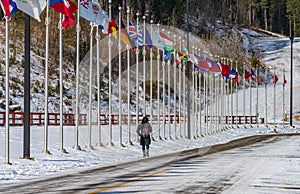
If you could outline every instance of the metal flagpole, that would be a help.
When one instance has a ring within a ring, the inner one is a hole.
[[[44,148],[42,152],[43,153],[50,154],[50,152],[48,150],[48,84],[48,77],[49,59],[49,22],[50,24],[49,17],[49,1],[47,1],[46,14],[45,22],[46,30],[46,36],[45,61],[45,101],[44,120]]]
[[[122,143],[122,92],[121,94],[122,88],[122,66],[121,51],[122,47],[121,42],[121,28],[120,28],[118,32],[119,39],[118,40],[119,61],[119,119],[118,117],[119,125],[119,146],[125,147],[124,146]],[[121,13],[122,8],[120,6],[119,8],[119,27],[121,27]]]
[[[163,80],[162,84],[163,90],[163,96],[162,94],[163,100],[163,140],[166,140],[166,136],[165,121],[165,60],[163,59],[162,67],[163,69]]]
[[[150,125],[153,126],[153,107],[152,109],[153,105],[153,50],[151,47],[150,52]],[[153,20],[150,20],[150,33],[151,39],[152,41],[153,33]],[[154,138],[152,135],[152,140],[154,140]]]
[[[9,158],[10,156],[10,146],[9,142],[10,136],[9,129],[9,22],[8,24],[9,20],[7,17],[5,17],[6,21],[5,40],[6,38],[5,46],[6,50],[5,57],[6,70],[5,87],[6,92],[5,97],[6,97],[5,108],[5,115],[6,141],[6,147],[5,164],[11,165]]]
[[[246,128],[246,123],[245,108],[245,84],[246,82],[245,77],[246,79],[246,75],[245,62],[243,65],[244,76],[243,85],[243,111],[244,123],[243,121],[244,125],[244,128]]]
[[[176,69],[177,71],[176,56],[176,52],[174,49],[173,57],[174,55],[173,66],[173,70],[174,74],[173,78],[174,84],[173,103],[174,103],[173,106],[174,120],[173,118],[174,124],[174,135],[175,139],[178,139],[177,132],[177,123],[176,125],[177,119],[177,105],[176,107],[177,103],[177,88],[176,90],[177,84],[176,85],[177,79],[177,73]],[[174,35],[174,45],[176,45],[176,35]]]
[[[232,84],[233,81],[231,77],[230,81],[231,85],[230,83],[231,87],[230,89],[231,97],[231,128],[233,128],[234,121],[233,116],[233,82]],[[231,70],[233,67],[233,60],[231,59],[230,61],[231,65]]]
[[[65,149],[63,147],[63,120],[64,122],[63,115],[63,72],[62,55],[63,50],[62,47],[62,15],[60,12],[59,29],[59,35],[60,33],[59,40],[59,55],[60,75],[60,139],[60,146],[59,151],[63,153],[67,153]]]
[[[274,122],[273,120],[274,127],[276,127],[275,123],[276,115],[276,106],[275,108],[276,100],[276,82],[272,81],[274,82],[274,96],[273,100],[274,100],[273,104],[274,112]],[[276,76],[275,73],[275,67],[273,70],[274,72],[273,71],[274,74],[274,78]]]
[[[182,115],[181,110],[182,110],[181,106],[182,102],[182,83],[181,85],[182,77],[182,63],[180,59],[179,64],[179,93],[178,91],[179,97],[179,103],[178,107],[179,107],[178,113],[179,121],[179,130],[180,138],[184,137],[183,136],[182,131],[182,121],[181,117]],[[179,36],[179,49],[181,49],[181,36]]]
[[[112,42],[111,37],[111,33],[109,33],[108,38],[108,45],[109,65],[108,63],[109,67],[109,105],[108,109],[109,113],[109,135],[108,146],[114,146],[113,142],[112,141],[112,97],[112,66],[111,57],[112,53],[111,52]],[[112,0],[109,0],[109,20],[111,23],[112,19],[111,10],[111,6]]]
[[[195,109],[195,89],[196,91],[195,80],[196,75],[195,72],[195,68],[192,68],[192,74],[191,85],[192,83],[191,88],[191,93],[192,95],[190,97],[192,105],[191,116],[192,129],[195,130],[190,132],[193,133],[191,138],[192,138],[196,139],[196,135],[195,137],[196,132],[195,131],[197,127],[196,128],[195,112],[196,112]],[[192,46],[192,51],[194,55],[195,52],[195,48],[196,47]]]
[[[256,118],[257,128],[259,125],[259,121],[258,123],[259,118],[259,114],[258,109],[259,111],[258,102],[258,83],[259,85],[258,80],[258,66],[256,63],[256,103],[257,101],[256,108]]]
[[[235,116],[236,120],[236,127],[239,128],[238,123],[238,118],[237,120],[238,112],[238,104],[239,106],[238,99],[238,91],[239,93],[238,88],[238,83],[236,83],[236,118]],[[238,72],[238,61],[236,61],[236,71]],[[238,76],[239,74],[236,75]]]
[[[75,101],[76,105],[75,122],[75,144],[73,147],[73,149],[77,150],[81,150],[81,149],[78,142],[79,130],[79,72],[80,54],[80,29],[81,31],[80,24],[80,17],[79,13],[80,5],[80,0],[78,0],[78,5],[77,24],[76,28],[77,36],[76,42],[77,40],[76,49],[77,52],[76,57],[76,88]],[[47,2],[47,10],[48,12],[48,7],[49,5]],[[46,87],[48,87],[47,84]],[[47,30],[46,31],[48,34]],[[48,53],[47,51],[46,53]],[[47,17],[48,19],[48,16]],[[46,26],[47,28],[47,25]],[[47,62],[47,59],[46,60]],[[46,116],[45,117],[46,119]]]
[[[170,104],[170,97],[171,99],[170,90],[171,92],[170,87],[170,83],[171,85],[170,78],[170,64],[171,66],[170,62],[172,54],[170,52],[170,58],[167,62],[167,69],[168,83],[167,81],[168,85],[168,97],[167,102],[168,106],[167,110],[168,108],[168,139],[171,139],[171,130],[170,115],[171,114],[170,107],[171,109]]]
[[[285,109],[285,78],[284,69],[282,69],[283,77],[283,82],[282,87],[283,85],[283,96],[282,101],[283,99],[282,104],[283,104],[282,109],[282,113],[283,119],[282,120],[282,124],[284,127],[284,122],[286,118]]]
[[[127,117],[128,133],[128,140],[127,144],[129,145],[133,145],[132,141],[131,140],[131,130],[130,123],[131,125],[130,112],[130,96],[131,92],[130,85],[130,81],[131,75],[130,70],[131,72],[130,63],[130,48],[127,44],[127,85],[128,83],[127,88],[128,92],[127,97],[127,109],[128,113]],[[127,30],[129,33],[129,24],[130,20],[129,19],[130,9],[131,8],[127,7],[127,12],[126,10],[127,18]]]
[[[89,105],[88,120],[89,118],[88,125],[88,143],[87,148],[90,149],[94,149],[92,145],[91,146],[92,132],[92,82],[93,64],[93,23],[90,23],[91,27],[90,34],[90,57],[89,74]]]
[[[102,147],[103,145],[101,141],[101,118],[100,120],[101,112],[101,104],[100,99],[101,101],[100,94],[100,87],[101,89],[100,80],[100,74],[101,76],[100,67],[100,37],[99,32],[97,29],[96,36],[97,44],[96,42],[97,48],[97,108],[98,112],[97,116],[98,138],[98,143],[96,144],[98,147]]]
[[[139,42],[137,37],[136,43],[136,128],[138,127],[139,123]],[[137,31],[137,35],[138,37],[139,31],[139,13],[136,13],[137,19],[136,29]],[[136,137],[135,142],[138,142],[138,136],[136,133]]]
[[[143,95],[144,93],[143,98],[143,106],[144,110],[143,112],[143,116],[146,116],[146,111],[147,113],[146,106],[146,26],[145,19],[146,21],[146,16],[143,16],[143,26],[144,24],[143,29],[143,53],[142,51],[143,59]]]
[[[157,115],[158,131],[158,135],[157,139],[160,140],[162,140],[161,134],[160,121],[160,50],[161,49],[157,48],[157,95],[158,111]],[[158,32],[159,34],[159,24],[157,24]]]
[[[252,75],[251,75],[250,79],[249,83],[250,82],[249,92],[250,98],[250,103],[249,101],[250,107],[249,105],[250,111],[250,127],[252,127]],[[250,69],[250,75],[252,72],[251,73],[252,70],[252,66]]]
[[[268,127],[267,122],[267,70],[266,68],[265,77],[265,127]]]
[[[182,104],[184,113],[183,118],[184,116],[184,124],[183,122],[184,126],[183,128],[184,132],[184,137],[187,138],[189,137],[187,137],[186,128],[186,109],[187,111],[186,106],[186,84],[185,86],[186,82],[186,78],[185,74],[186,70],[186,62],[183,62],[183,69],[182,73],[183,85],[183,102]]]

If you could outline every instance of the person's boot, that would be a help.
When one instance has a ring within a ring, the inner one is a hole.
[[[146,152],[147,151],[143,150],[143,157],[146,157]]]
[[[146,156],[149,157],[149,149],[147,149],[146,152]]]

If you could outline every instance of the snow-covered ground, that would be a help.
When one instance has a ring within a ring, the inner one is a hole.
[[[49,127],[49,150],[51,154],[42,153],[44,146],[44,128],[37,126],[31,126],[31,156],[34,160],[19,159],[23,156],[23,127],[10,127],[10,161],[12,165],[4,164],[5,160],[5,127],[0,127],[0,169],[0,185],[10,182],[15,182],[27,179],[37,178],[43,176],[56,173],[60,173],[98,166],[102,166],[141,158],[141,149],[139,144],[135,142],[133,146],[125,144],[125,148],[118,145],[119,137],[119,131],[118,126],[113,126],[113,141],[116,146],[94,147],[96,149],[88,149],[88,127],[80,126],[79,137],[79,144],[82,149],[81,151],[72,149],[75,143],[75,127],[64,127],[63,146],[68,153],[63,153],[59,151],[60,146],[60,131],[59,127]],[[277,82],[275,123],[282,123],[283,95],[281,83],[283,79],[281,72],[285,69],[287,82],[286,86],[285,105],[287,114],[289,110],[290,64],[290,40],[287,38],[264,38],[259,40],[255,40],[264,54],[263,59],[269,66],[277,68],[279,82]],[[190,140],[186,139],[176,139],[164,141],[153,141],[151,146],[150,155],[159,155],[179,150],[221,143],[237,138],[257,134],[274,133],[274,129],[265,128],[263,125],[259,127],[255,126],[252,128],[234,128],[215,134]],[[299,66],[300,62],[300,43],[295,41],[294,48],[294,87],[293,85],[294,98],[293,109],[295,114],[300,111],[300,99],[298,97],[300,93],[300,70]],[[267,100],[268,111],[267,116],[267,120],[272,123],[274,119],[273,103],[274,96],[272,84],[268,85]],[[294,121],[295,128],[291,129],[286,124],[286,127],[279,125],[276,130],[279,133],[300,133],[300,122]],[[260,117],[264,117],[265,103],[265,91],[264,87],[259,87],[259,98],[258,102],[261,113]],[[97,145],[97,127],[94,126],[92,132],[92,145]],[[106,144],[108,135],[108,126],[102,128],[102,135],[103,143]],[[256,96],[255,87],[252,90],[252,111],[255,111]],[[126,142],[128,130],[126,126],[123,129],[123,141]],[[154,137],[157,137],[158,127],[154,124]],[[239,103],[238,111],[241,115],[243,103]],[[239,100],[242,100],[243,91],[239,91]],[[131,133],[134,134],[135,126],[131,126]],[[250,95],[246,95],[246,103],[250,100]],[[246,111],[249,115],[249,107],[247,104]],[[249,90],[246,90],[246,94],[249,94]],[[134,139],[135,135],[131,138]]]

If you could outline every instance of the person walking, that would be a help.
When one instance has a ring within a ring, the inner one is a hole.
[[[143,157],[149,156],[149,149],[151,142],[151,138],[152,128],[149,122],[149,121],[148,117],[144,116],[141,123],[138,127],[136,131],[136,132],[140,137],[140,144],[142,147]]]

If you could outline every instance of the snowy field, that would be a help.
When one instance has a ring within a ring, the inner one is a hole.
[[[80,127],[79,136],[79,144],[82,149],[81,151],[72,149],[75,143],[75,127],[64,127],[64,147],[68,153],[62,153],[58,151],[60,147],[60,131],[59,127],[49,127],[49,150],[52,154],[46,154],[42,153],[44,146],[44,127],[31,126],[31,156],[35,160],[28,160],[20,159],[23,155],[23,127],[10,127],[10,161],[12,165],[4,164],[5,160],[5,127],[0,127],[0,186],[9,182],[17,182],[26,179],[30,179],[52,174],[89,168],[108,165],[121,162],[134,160],[142,157],[141,149],[139,144],[135,141],[133,146],[125,144],[128,130],[124,126],[123,133],[124,148],[118,145],[119,135],[117,126],[114,127],[113,140],[115,146],[96,147],[97,141],[97,127],[94,126],[92,132],[92,144],[95,149],[88,149],[88,131],[87,127]],[[277,85],[276,100],[276,115],[273,110],[274,105],[273,102],[274,96],[272,83],[268,86],[267,101],[268,110],[267,119],[270,124],[271,128],[264,127],[264,125],[244,128],[234,128],[215,134],[190,140],[184,139],[175,139],[164,141],[153,141],[151,145],[150,154],[151,156],[163,154],[185,149],[210,145],[227,142],[233,139],[257,134],[278,133],[300,133],[300,122],[294,121],[295,128],[290,129],[287,122],[285,128],[282,124],[283,107],[282,97],[283,95],[282,84],[282,74],[278,74],[279,80]],[[271,67],[277,68],[279,73],[285,68],[287,82],[285,95],[286,93],[285,105],[287,114],[289,110],[290,66],[290,42],[288,38],[265,38],[259,40],[256,45],[259,45],[260,49],[264,50],[264,61]],[[299,114],[300,108],[300,70],[299,66],[300,62],[300,43],[294,43],[294,85],[293,89],[294,95],[293,113]],[[259,87],[259,107],[262,111],[260,117],[264,117],[265,103],[264,104],[265,95],[265,91],[264,87]],[[253,88],[252,95],[253,104],[252,111],[254,112],[255,108],[256,96],[255,88]],[[103,144],[108,135],[108,127],[103,127]],[[272,123],[275,118],[275,123],[279,123],[275,132]],[[154,124],[154,137],[156,137],[158,129]],[[239,91],[239,99],[242,100],[243,91]],[[242,102],[238,110],[242,115]],[[250,100],[249,95],[246,95],[246,103]],[[132,134],[134,134],[135,126],[132,126]],[[246,111],[249,112],[250,107],[246,107]],[[249,94],[249,89],[245,92]],[[134,135],[132,139],[136,139]],[[285,44],[278,44],[283,42]]]

